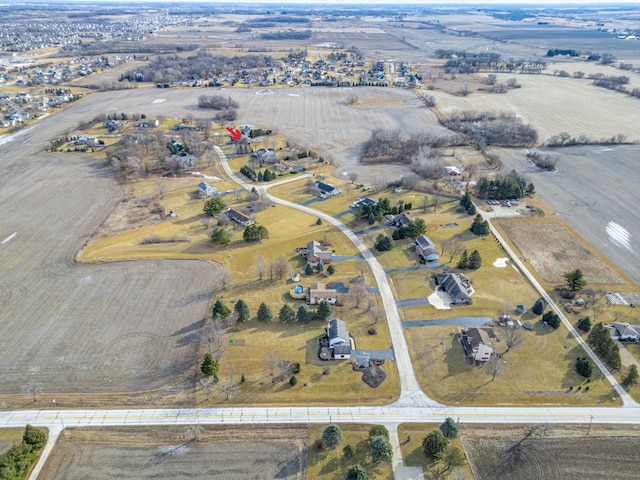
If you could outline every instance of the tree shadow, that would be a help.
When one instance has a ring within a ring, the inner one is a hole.
[[[450,343],[446,353],[444,361],[447,367],[447,373],[445,378],[468,372],[475,367],[467,362],[467,358],[457,335],[450,338]]]

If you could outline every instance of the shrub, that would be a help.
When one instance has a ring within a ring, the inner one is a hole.
[[[560,326],[560,319],[558,315],[551,311],[545,313],[542,317],[542,321],[545,322],[553,328],[556,329]]]
[[[422,444],[423,448],[423,452],[425,456],[432,459],[436,457],[440,452],[444,451],[448,443],[448,439],[440,430],[430,432],[423,440]]]
[[[532,312],[537,315],[542,315],[547,306],[547,301],[543,298],[539,298],[534,304],[532,308]]]
[[[295,386],[298,382],[296,376],[292,376],[290,379],[289,383],[291,387]]]
[[[578,357],[575,364],[576,370],[582,377],[588,378],[592,375],[593,367],[591,362],[588,357]]]
[[[586,333],[590,331],[592,325],[589,317],[585,317],[578,320],[577,327],[578,329]]]

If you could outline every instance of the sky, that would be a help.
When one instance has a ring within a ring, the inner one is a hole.
[[[382,0],[302,0],[215,0],[211,3],[229,3],[244,4],[267,3],[276,5],[285,4],[334,4],[353,5],[382,4],[386,5],[401,4],[432,4],[449,6],[462,5],[492,5],[496,4],[509,5],[516,7],[519,5],[525,5],[534,6],[542,4],[549,5],[566,5],[623,4],[627,5],[632,4],[636,4],[640,6],[640,0],[566,0],[562,1],[554,0],[536,0],[532,1],[496,0],[489,1],[485,0],[458,0],[447,2],[440,0],[402,0],[396,1]],[[168,1],[176,1],[174,0],[165,0]]]

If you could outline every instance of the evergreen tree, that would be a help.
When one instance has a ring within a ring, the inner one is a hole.
[[[318,262],[316,265],[316,271],[319,273],[323,271],[323,266],[322,262]]]
[[[325,445],[332,449],[338,446],[344,440],[343,435],[341,430],[338,426],[334,424],[329,424],[324,430],[322,435],[322,439]]]
[[[592,325],[589,317],[585,317],[578,320],[577,327],[578,329],[586,333],[590,331]]]
[[[622,382],[624,386],[628,388],[632,386],[637,384],[639,376],[638,371],[636,365],[631,365],[627,373]]]
[[[560,317],[555,313],[552,311],[550,311],[545,313],[542,317],[542,321],[545,322],[553,328],[556,329],[560,326],[561,320],[560,322]]]
[[[261,322],[268,323],[272,320],[273,316],[272,312],[269,306],[262,302],[259,307],[257,314],[257,319]]]
[[[392,249],[394,245],[392,238],[386,235],[380,234],[377,238],[374,247],[379,251],[387,251]]]
[[[547,301],[543,298],[539,298],[534,304],[532,308],[533,313],[537,315],[542,315],[544,312],[547,306]]]
[[[327,268],[327,272],[330,276],[331,275],[335,273],[335,267],[333,265],[329,265]]]
[[[580,375],[586,378],[591,377],[593,369],[592,363],[588,357],[578,357],[575,364],[576,370]]]
[[[350,467],[347,471],[346,480],[369,480],[369,476],[365,468],[358,464],[357,464]]]
[[[26,425],[25,430],[23,434],[22,441],[23,444],[28,445],[31,449],[31,451],[35,451],[39,450],[45,446],[47,439],[47,433],[43,430],[39,428],[30,425]]]
[[[458,268],[463,269],[467,269],[469,266],[469,257],[466,248],[463,252],[457,265]]]
[[[213,243],[221,245],[228,245],[231,241],[231,236],[228,231],[223,228],[215,228],[211,235],[211,239]]]
[[[368,218],[368,223],[369,225],[373,225],[374,224],[376,219],[374,213],[369,213]]]
[[[251,318],[249,308],[245,301],[241,299],[236,302],[234,308],[234,312],[237,316],[237,321],[240,323],[246,322]]]
[[[597,323],[592,328],[589,334],[587,341],[599,358],[610,368],[617,371],[621,366],[621,362],[619,348],[615,341],[611,337],[607,329],[603,325],[602,323]]]
[[[226,306],[219,300],[217,300],[214,305],[212,311],[212,316],[215,318],[223,320],[227,318],[230,314],[231,313],[230,309]]]
[[[583,289],[587,283],[581,270],[577,268],[576,270],[565,273],[564,276],[567,285],[570,290],[575,291],[579,291]]]
[[[437,455],[438,460],[439,460],[444,464],[445,468],[445,472],[449,471],[452,467],[460,467],[464,465],[465,459],[463,454],[460,449],[452,445],[448,445],[444,450]]]
[[[470,256],[469,259],[468,264],[468,268],[475,270],[479,269],[482,261],[479,252],[475,249]]]
[[[261,240],[269,237],[269,233],[265,226],[253,224],[246,227],[243,234],[243,239],[248,242],[252,242]]]
[[[375,425],[370,429],[369,434],[369,439],[370,439],[375,436],[379,436],[381,435],[387,437],[385,438],[389,438],[389,433],[387,429],[387,428],[382,425]]]
[[[440,452],[444,451],[448,443],[448,439],[441,431],[437,430],[429,433],[423,440],[422,444],[423,448],[423,452],[426,457],[432,459],[436,457]]]
[[[447,417],[443,423],[439,426],[440,431],[449,439],[456,439],[458,436],[458,425],[451,417]]]
[[[321,321],[325,321],[330,317],[332,313],[332,309],[330,304],[328,301],[324,300],[322,301],[321,301],[318,307],[316,314],[317,319]]]
[[[296,315],[296,317],[297,321],[302,323],[310,321],[312,317],[312,313],[309,308],[305,305],[301,305],[298,309]]]
[[[218,379],[217,373],[219,368],[219,364],[215,361],[210,353],[206,353],[203,360],[201,364],[201,371],[203,375],[208,376],[213,376],[216,382]]]
[[[310,263],[307,263],[305,267],[305,274],[308,275],[313,275],[314,273],[313,267],[312,267]]]
[[[212,197],[205,201],[203,209],[204,213],[210,216],[213,216],[221,212],[226,206],[224,200],[218,197]]]
[[[371,452],[372,458],[373,463],[384,462],[391,462],[393,454],[393,450],[388,437],[381,435],[377,435],[370,438],[369,443],[371,448]]]
[[[292,376],[290,379],[289,383],[291,387],[295,386],[297,383],[298,382],[296,376]]]
[[[279,319],[282,323],[286,323],[295,321],[296,317],[296,313],[293,308],[289,305],[288,304],[284,304],[280,310],[279,313]]]

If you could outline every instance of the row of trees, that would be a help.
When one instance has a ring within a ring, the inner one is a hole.
[[[533,194],[536,190],[532,183],[527,184],[525,179],[514,171],[510,173],[503,176],[490,179],[486,177],[482,177],[477,181],[476,195],[480,198],[497,199],[495,200],[521,198],[526,194]]]
[[[463,269],[478,270],[481,266],[482,260],[478,250],[473,250],[473,252],[469,255],[466,249],[463,252],[457,265],[458,268]]]
[[[264,172],[260,171],[256,172],[253,168],[247,165],[245,165],[240,168],[240,172],[244,175],[249,179],[253,181],[257,181],[261,182],[263,181],[267,182],[273,180],[277,178],[277,174],[266,168]]]
[[[38,452],[45,446],[47,439],[47,433],[43,430],[27,424],[23,435],[21,443],[13,445],[5,454],[0,457],[0,478],[4,480],[24,480],[38,457]]]
[[[463,111],[453,113],[450,117],[442,122],[445,127],[469,137],[477,147],[483,150],[489,145],[516,147],[532,146],[536,143],[538,135],[534,127],[530,124],[526,124],[514,112],[487,112]]]

